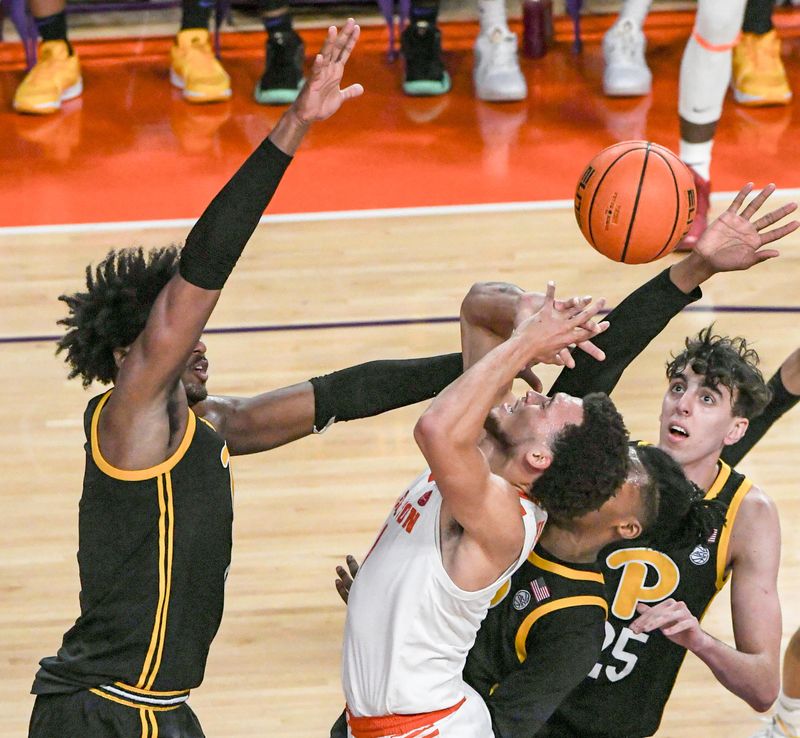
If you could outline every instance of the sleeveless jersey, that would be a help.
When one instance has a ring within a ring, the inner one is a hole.
[[[653,735],[657,729],[686,652],[658,631],[647,634],[634,634],[628,626],[637,617],[636,606],[640,601],[652,605],[671,597],[685,602],[692,613],[700,620],[716,594],[727,581],[726,563],[731,533],[740,504],[752,486],[749,480],[720,460],[718,475],[706,495],[707,499],[718,499],[727,506],[726,520],[721,530],[715,530],[705,543],[684,548],[663,546],[658,550],[629,543],[615,544],[603,550],[600,558],[607,586],[610,609],[603,650],[600,660],[579,687],[571,693],[548,724],[553,728],[543,735],[588,738],[637,738]]]
[[[527,498],[520,498],[520,510],[525,530],[524,542],[518,560],[491,585],[475,592],[464,591],[456,586],[445,571],[441,558],[439,525],[442,497],[428,469],[410,487],[398,500],[358,572],[349,595],[343,653],[343,686],[349,710],[355,716],[375,716],[432,712],[450,707],[465,698],[462,673],[467,654],[494,595],[532,550],[546,519],[546,514]]]
[[[56,656],[43,659],[31,692],[38,694],[75,691],[85,687],[124,704],[139,697],[157,704],[177,702],[202,681],[208,650],[222,617],[224,584],[230,562],[232,538],[232,483],[227,445],[213,427],[190,410],[185,435],[173,456],[156,466],[139,472],[116,469],[101,456],[97,432],[100,413],[111,392],[91,399],[84,416],[87,443],[83,491],[79,507],[80,616],[65,636]]]
[[[597,564],[580,564],[562,561],[537,544],[526,560],[496,594],[467,659],[463,677],[483,698],[488,698],[505,678],[527,664],[529,649],[537,629],[551,613],[561,612],[580,613],[582,617],[595,622],[598,644],[608,609],[605,597],[604,578]],[[548,668],[539,663],[534,667],[542,671],[544,680],[547,679]],[[575,654],[562,653],[563,659],[570,660]]]

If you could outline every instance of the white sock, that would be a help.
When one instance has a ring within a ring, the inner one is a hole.
[[[701,143],[690,143],[681,139],[679,154],[680,158],[702,178],[707,181],[710,180],[711,151],[713,145],[713,141],[709,141]]]
[[[800,734],[800,698],[791,698],[785,695],[782,689],[777,703],[776,714],[794,734]]]
[[[625,1],[618,17],[617,23],[626,20],[631,20],[635,23],[637,27],[641,29],[649,12],[652,0],[625,0]]]
[[[478,7],[481,32],[488,32],[497,27],[508,30],[506,6],[505,0],[478,0]]]

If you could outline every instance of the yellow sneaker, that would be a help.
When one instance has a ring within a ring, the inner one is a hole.
[[[747,106],[787,105],[792,97],[780,52],[780,41],[774,29],[765,34],[743,33],[741,39],[733,51],[733,67],[732,84],[734,96],[737,103]]]
[[[187,29],[179,32],[171,49],[171,60],[170,79],[172,84],[182,90],[182,95],[187,101],[197,103],[227,100],[231,95],[230,78],[214,55],[211,46],[209,32],[205,29]]]
[[[17,89],[13,101],[13,108],[19,113],[48,114],[59,110],[62,101],[73,99],[82,93],[82,81],[78,57],[74,53],[70,56],[67,42],[60,40],[43,42],[39,47],[37,63],[27,74]]]

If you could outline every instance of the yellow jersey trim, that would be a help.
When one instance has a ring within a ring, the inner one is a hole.
[[[142,705],[105,693],[98,689],[90,688],[89,691],[98,696],[125,706],[141,710],[142,709]],[[179,703],[181,704],[163,707],[149,706],[145,710],[145,712],[156,711],[168,711],[176,709],[185,703]]]
[[[574,580],[593,581],[604,584],[604,577],[602,573],[573,569],[563,565],[548,560],[539,556],[534,550],[528,557],[528,561],[535,566],[560,576]]]
[[[217,433],[217,431],[216,427],[210,422],[210,421],[205,418],[201,416],[197,416],[197,419],[204,423]]]
[[[501,602],[508,593],[510,589],[510,580],[508,580],[501,585],[501,586],[492,598],[489,607],[492,608]]]
[[[155,466],[140,470],[125,470],[114,467],[103,457],[99,446],[98,429],[100,414],[113,390],[109,390],[101,399],[96,407],[92,417],[90,435],[90,441],[92,457],[95,463],[102,472],[108,476],[123,481],[141,481],[154,478],[170,471],[175,467],[185,454],[193,439],[196,427],[196,417],[193,411],[189,408],[186,430],[178,447],[168,459]]]
[[[716,584],[717,590],[721,590],[727,580],[728,576],[726,569],[727,555],[732,531],[737,513],[742,501],[752,487],[752,483],[749,479],[745,478],[740,485],[734,494],[729,505],[725,522],[720,533],[720,538],[717,553],[716,567],[717,571]]]
[[[720,459],[719,462],[720,468],[718,474],[705,496],[705,499],[709,500],[714,499],[717,497],[728,480],[732,471],[730,466]]]
[[[129,685],[120,681],[117,681],[112,684],[125,690],[146,696],[155,697],[167,697],[188,695],[191,690],[163,691],[147,690]]]
[[[166,579],[164,605],[161,616],[159,644],[155,664],[150,677],[145,685],[145,689],[151,689],[160,668],[166,635],[167,620],[171,591],[171,581],[174,539],[174,516],[172,484],[170,474],[164,476],[166,484],[166,500],[168,511],[168,522],[167,541],[165,561],[165,575]]]
[[[603,609],[606,617],[608,616],[608,605],[605,599],[597,596],[575,596],[553,601],[536,609],[524,619],[517,632],[515,639],[515,649],[519,662],[523,663],[527,657],[527,648],[526,641],[530,630],[535,622],[549,613],[570,607],[581,606],[597,606]]]

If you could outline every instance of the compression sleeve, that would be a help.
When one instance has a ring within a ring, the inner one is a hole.
[[[222,288],[275,192],[292,158],[276,147],[269,139],[265,139],[250,156],[211,202],[190,232],[182,249],[179,270],[185,280],[203,289],[218,290]]]
[[[526,642],[529,658],[517,669],[508,674],[492,691],[486,702],[492,718],[495,738],[517,738],[521,736],[533,736],[546,722],[558,706],[575,687],[585,678],[600,656],[605,630],[604,610],[595,606],[578,605],[564,608],[553,612],[540,619],[531,629]]]
[[[721,455],[722,460],[731,466],[737,465],[741,460],[764,435],[779,418],[798,403],[800,396],[791,394],[784,386],[778,370],[768,382],[768,386],[771,392],[771,400],[761,414],[750,421],[745,435],[735,444],[725,447]]]
[[[608,330],[594,339],[594,343],[606,353],[606,361],[599,362],[580,350],[574,351],[575,368],[562,370],[548,394],[553,396],[557,391],[580,397],[593,392],[611,393],[626,368],[685,306],[699,299],[702,295],[700,288],[695,288],[690,294],[685,294],[674,285],[666,269],[632,293],[606,317],[610,324]]]
[[[315,432],[321,432],[332,422],[346,421],[376,415],[390,410],[430,399],[458,377],[462,371],[462,360],[460,352],[420,359],[372,361],[309,380],[314,388],[315,406]]]

